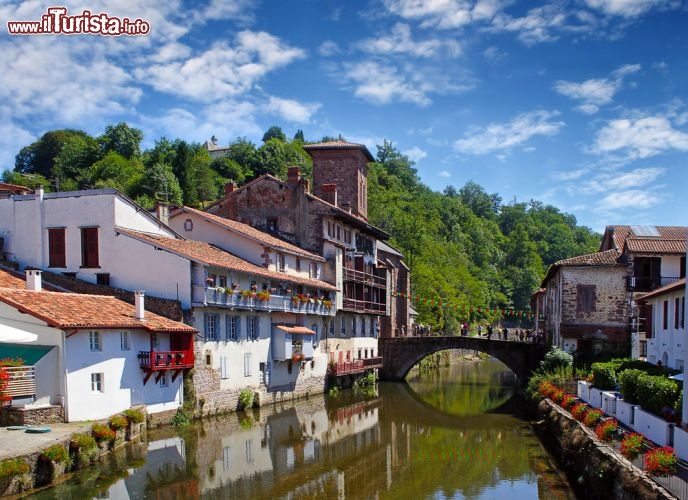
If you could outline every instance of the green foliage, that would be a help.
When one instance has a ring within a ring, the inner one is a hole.
[[[132,128],[126,122],[121,122],[116,125],[111,125],[107,126],[104,133],[99,139],[105,152],[114,152],[128,160],[140,156],[140,144],[143,139],[143,134],[140,129]]]
[[[108,426],[104,424],[100,423],[94,423],[91,429],[91,433],[93,437],[97,443],[107,442],[111,443],[115,441],[116,435],[115,431]]]
[[[583,422],[587,427],[596,427],[600,421],[602,417],[602,412],[597,409],[589,409],[585,415]]]
[[[81,433],[77,433],[72,436],[70,443],[70,448],[78,450],[81,449],[87,449],[94,448],[98,445],[92,435]]]
[[[540,369],[545,372],[551,372],[560,367],[573,367],[573,356],[565,351],[557,347],[552,347],[545,355],[540,364]]]
[[[69,447],[70,447],[70,452],[75,452],[77,463],[80,465],[87,465],[97,460],[100,452],[96,441],[93,436],[88,434],[79,433],[72,436]]]
[[[662,415],[666,408],[673,409],[681,393],[677,383],[662,376],[654,376],[643,374],[637,377],[637,389],[638,401],[642,408],[656,415]]]
[[[54,444],[47,448],[42,451],[41,454],[44,458],[53,462],[61,463],[65,463],[67,468],[71,465],[71,459],[68,450],[63,445],[59,444]]]
[[[28,473],[30,469],[29,465],[25,461],[20,458],[13,458],[0,461],[0,478],[11,478],[20,475]]]
[[[240,391],[239,398],[239,402],[241,409],[245,410],[251,408],[253,405],[254,396],[254,392],[249,388],[244,388]]]
[[[618,428],[618,423],[616,419],[607,419],[600,422],[595,429],[595,432],[599,440],[606,442],[612,441],[617,432]],[[592,411],[587,413],[586,418],[586,426],[588,419],[593,420],[591,416]]]
[[[184,409],[180,407],[172,419],[171,424],[179,428],[183,428],[187,427],[191,424],[191,420],[188,414]]]
[[[618,382],[616,374],[615,362],[605,362],[603,363],[593,363],[591,367],[594,378],[594,386],[602,390],[614,390],[617,388]]]
[[[137,424],[145,422],[145,414],[140,410],[133,408],[131,408],[124,411],[123,414],[128,422]]]
[[[340,393],[340,390],[338,386],[336,385],[334,385],[330,387],[328,391],[328,396],[335,398],[339,397]]]
[[[263,134],[262,140],[264,143],[272,139],[276,139],[282,142],[286,142],[287,140],[286,136],[282,130],[280,126],[272,126]]]
[[[373,372],[368,372],[363,376],[359,378],[355,381],[353,385],[353,389],[354,393],[358,394],[362,394],[371,397],[377,395],[377,378]]]
[[[675,469],[677,462],[677,458],[673,449],[669,447],[660,447],[662,448],[653,449],[646,452],[643,458],[644,468],[645,471],[654,476],[668,476],[674,474]]]
[[[620,452],[625,458],[632,461],[641,454],[645,442],[645,438],[642,434],[633,432],[625,435],[621,442]]]
[[[109,425],[111,429],[118,430],[125,429],[129,422],[126,416],[117,414],[119,415],[113,415],[109,420]]]
[[[622,398],[627,402],[631,404],[639,404],[637,389],[638,387],[638,378],[646,372],[639,369],[627,369],[620,372],[618,376]]]

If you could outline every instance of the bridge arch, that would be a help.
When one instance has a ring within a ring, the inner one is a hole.
[[[513,371],[522,386],[526,384],[530,375],[539,365],[548,349],[546,345],[498,340],[474,337],[452,336],[430,336],[428,337],[406,337],[380,338],[378,350],[383,359],[383,366],[379,370],[379,379],[389,381],[403,381],[411,368],[423,358],[436,352],[449,349],[466,349],[480,351],[492,356],[504,363],[507,367]]]

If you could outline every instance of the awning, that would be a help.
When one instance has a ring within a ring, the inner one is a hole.
[[[315,335],[316,333],[312,330],[306,327],[299,326],[276,325],[276,328],[288,333],[296,334]]]
[[[0,342],[15,343],[19,343],[34,342],[38,339],[37,335],[30,332],[9,326],[8,325],[0,324]]]
[[[34,365],[50,351],[56,347],[52,346],[46,346],[36,345],[18,344],[2,343],[0,346],[0,359],[5,358],[20,358],[25,366],[30,366]]]

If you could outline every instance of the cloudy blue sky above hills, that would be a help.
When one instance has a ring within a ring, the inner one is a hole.
[[[348,140],[366,144],[373,154],[385,138],[414,160],[422,181],[437,191],[451,184],[458,189],[471,179],[506,202],[538,199],[575,215],[580,223],[599,231],[607,224],[685,225],[688,137],[688,5],[679,0],[621,0],[533,1],[485,0],[335,0],[166,2],[137,0],[65,2],[70,15],[84,11],[147,21],[152,29],[149,35],[130,37],[87,35],[10,36],[6,21],[39,20],[52,3],[0,1],[0,166],[12,169],[16,152],[48,130],[75,127],[98,136],[108,124],[124,121],[144,131],[146,148],[162,136],[202,142],[215,135],[223,145],[243,136],[258,144],[265,130],[279,124],[290,138],[300,128],[308,141],[340,134]]]

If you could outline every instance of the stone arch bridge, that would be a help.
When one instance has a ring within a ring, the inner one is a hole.
[[[455,336],[431,336],[427,337],[406,337],[378,338],[378,350],[383,359],[383,364],[378,373],[380,380],[391,381],[403,381],[410,369],[423,358],[436,352],[449,349],[463,349],[479,351],[494,357],[502,362],[513,371],[522,386],[526,385],[531,373],[538,367],[548,349],[546,345],[521,342],[507,341],[473,337]]]

